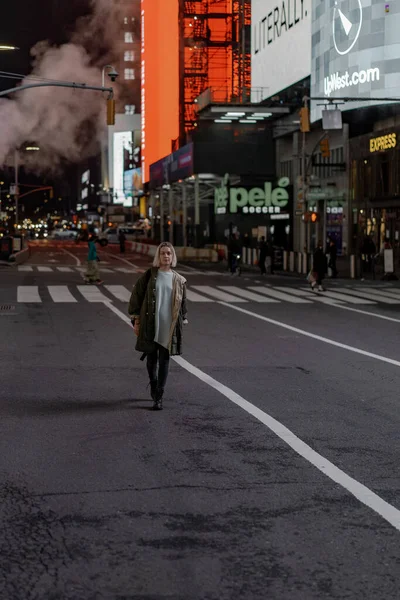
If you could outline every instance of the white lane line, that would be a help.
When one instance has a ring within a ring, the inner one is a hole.
[[[75,303],[78,301],[74,297],[69,290],[67,286],[48,286],[48,290],[52,299],[56,303]]]
[[[312,302],[306,299],[293,296],[286,293],[281,292],[274,289],[262,286],[250,286],[249,289],[272,297],[276,299],[292,303],[299,304],[311,304]]]
[[[338,292],[372,300],[378,301],[382,303],[394,305],[396,304],[400,304],[400,297],[396,298],[386,296],[377,292],[371,291],[367,292],[349,289],[350,288],[335,288]]]
[[[114,267],[114,269],[115,271],[127,274],[134,274],[136,273],[135,269],[132,268],[130,269],[119,267]]]
[[[354,297],[344,294],[328,291],[320,292],[324,297],[331,298],[344,301],[351,304],[364,305],[374,305],[378,303],[375,301],[359,298]],[[304,288],[302,289],[308,290],[308,288]]]
[[[81,266],[82,262],[81,261],[77,256],[72,253],[68,251],[63,248],[60,249],[66,254],[73,258],[76,262],[76,263],[77,266]]]
[[[99,267],[99,271],[103,273],[112,273],[115,272],[111,269],[107,268]]]
[[[38,290],[38,286],[17,286],[17,303],[41,303],[42,301],[39,294]]]
[[[90,285],[85,286],[77,285],[77,289],[88,302],[100,302],[105,303],[112,301],[104,295],[98,288]]]
[[[214,288],[210,286],[191,286],[192,288],[198,291],[206,294],[218,300],[224,301],[228,302],[243,303],[247,302],[247,300],[232,295]]]
[[[250,301],[261,303],[279,303],[279,301],[268,297],[257,294],[246,289],[241,288],[234,286],[218,286],[218,288],[224,291],[233,293]]]
[[[216,301],[211,299],[194,292],[190,289],[186,289],[187,299],[192,302],[212,303]]]
[[[123,302],[129,302],[131,295],[131,294],[125,286],[119,285],[108,285],[104,286],[111,294],[119,300]]]
[[[256,313],[247,309],[230,305],[230,304],[223,302],[217,302],[220,304],[266,322],[288,330],[328,344],[343,349],[390,364],[400,367],[400,361],[386,357],[351,346],[330,339],[301,329],[265,316]]]
[[[42,266],[38,266],[37,268],[39,272],[53,272],[53,268],[52,267]]]
[[[57,269],[58,271],[66,273],[67,272],[73,272],[72,268],[70,267],[57,267]]]
[[[124,258],[113,254],[108,252],[104,252],[103,251],[102,256],[106,255],[107,256],[110,258],[114,258],[115,260],[119,260],[130,266],[130,267],[135,269],[139,269],[139,266],[131,262]]]
[[[24,266],[18,266],[18,271],[25,272],[32,272],[34,267],[26,265]]]
[[[184,369],[220,393],[232,402],[262,423],[296,453],[315,467],[327,477],[346,490],[363,504],[375,512],[396,529],[400,531],[400,511],[355,479],[351,477],[304,442],[283,424],[245,399],[234,391],[202,371],[178,355],[172,359]],[[128,317],[111,304],[106,304],[119,318],[131,326],[131,322]],[[237,307],[226,305],[235,310],[251,314],[250,311]]]

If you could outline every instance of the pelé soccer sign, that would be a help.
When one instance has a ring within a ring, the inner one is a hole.
[[[257,213],[269,214],[274,213],[279,213],[288,206],[290,196],[287,189],[290,184],[289,178],[283,177],[278,180],[276,187],[270,182],[265,182],[263,187],[254,187],[249,189],[244,187],[229,187],[229,176],[227,173],[221,183],[220,187],[215,189],[214,194],[214,206],[215,214],[226,214],[227,212],[234,214],[239,212],[252,214]]]

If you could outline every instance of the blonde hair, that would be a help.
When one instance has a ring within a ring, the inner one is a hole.
[[[171,265],[172,267],[176,267],[177,263],[177,259],[175,250],[172,244],[168,242],[163,242],[158,246],[153,262],[153,266],[158,268],[159,266],[160,268],[160,253],[162,248],[167,247],[171,250],[172,256],[172,261]]]

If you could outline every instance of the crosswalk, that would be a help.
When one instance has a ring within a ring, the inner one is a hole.
[[[190,285],[187,289],[187,298],[190,303],[215,303],[242,304],[249,303],[273,305],[285,303],[293,305],[308,305],[317,304],[374,306],[381,305],[400,307],[400,288],[344,287],[335,287],[328,291],[316,295],[307,287],[260,285],[241,286],[227,285]],[[47,302],[52,302],[56,304],[75,304],[79,302],[100,303],[115,301],[128,304],[131,293],[131,289],[123,285],[109,285],[93,286],[83,285],[19,285],[13,290],[8,289],[0,290],[0,302],[14,302],[24,304],[35,304]]]
[[[43,273],[71,273],[78,273],[83,274],[87,269],[86,265],[81,266],[31,265],[19,265],[16,271],[23,273],[30,273],[34,274]],[[126,264],[126,266],[109,266],[109,264],[102,261],[99,266],[99,273],[104,274],[122,273],[125,274],[141,274],[145,272],[146,268],[140,268],[133,265]],[[191,269],[189,270],[184,267],[177,268],[177,271],[186,277],[189,275],[211,275],[215,276],[228,275],[227,273],[220,273],[216,271],[202,271]],[[105,264],[108,266],[103,266]]]

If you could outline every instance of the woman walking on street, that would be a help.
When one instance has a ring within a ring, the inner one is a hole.
[[[89,238],[88,243],[88,259],[87,270],[85,276],[85,283],[94,283],[99,284],[103,283],[100,278],[99,274],[98,265],[98,260],[96,245],[96,236],[92,234]]]
[[[322,282],[325,277],[327,270],[327,259],[323,249],[323,245],[321,241],[318,244],[313,256],[313,268],[312,270],[316,280],[311,283],[312,290],[315,291],[316,285],[318,285],[318,291],[324,291],[322,284]]]
[[[183,325],[187,324],[186,295],[186,280],[171,268],[177,264],[175,251],[172,245],[164,241],[157,249],[152,268],[147,270],[145,274],[135,284],[131,297],[128,310],[137,337],[136,350],[142,353],[142,361],[147,356],[147,369],[150,381],[151,395],[154,402],[153,410],[161,410],[164,391],[168,375],[170,356],[182,354],[182,335]]]

